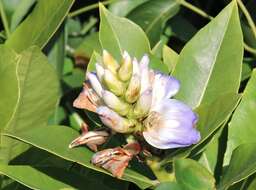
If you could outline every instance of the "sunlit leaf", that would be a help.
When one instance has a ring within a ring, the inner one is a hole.
[[[182,100],[192,107],[194,108],[198,106],[202,103],[214,101],[217,96],[227,93],[236,93],[238,90],[240,82],[243,51],[243,47],[242,32],[240,26],[237,6],[235,1],[232,1],[226,8],[221,11],[217,17],[204,27],[188,42],[180,53],[177,65],[173,73],[175,77],[179,79],[181,83],[181,88],[176,98]]]

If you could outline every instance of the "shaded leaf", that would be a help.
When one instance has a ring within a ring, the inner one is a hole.
[[[256,153],[255,155],[256,149],[256,143],[247,143],[239,146],[233,151],[230,162],[229,166],[227,167],[225,172],[218,186],[218,190],[224,190],[228,188],[230,186],[246,178],[256,172]]]
[[[252,74],[252,76],[247,85],[243,93],[243,96],[241,102],[235,112],[230,123],[228,135],[228,140],[227,149],[225,155],[225,160],[224,165],[228,165],[233,150],[238,146],[245,143],[250,143],[254,142],[256,143],[255,137],[256,133],[255,122],[256,124],[256,114],[255,110],[256,106],[256,85],[255,87],[256,81],[256,70],[254,70]]]
[[[76,138],[79,134],[74,130],[70,128],[62,126],[43,126],[45,127],[37,128],[23,132],[22,131],[18,133],[7,132],[6,135],[16,138],[39,148],[61,157],[67,160],[75,162],[80,164],[86,167],[106,174],[111,175],[111,174],[100,168],[96,167],[89,162],[93,154],[90,150],[84,147],[80,147],[73,149],[69,149],[68,146],[72,140]],[[130,169],[126,169],[123,178],[125,180],[130,181],[136,184],[141,188],[144,189],[151,186],[155,185],[155,182],[144,176]],[[56,136],[58,136],[58,140],[56,142]],[[47,135],[47,141],[45,138]]]
[[[165,23],[168,19],[176,14],[179,10],[179,3],[175,0],[158,0],[156,1],[148,1],[138,6],[129,13],[127,17],[139,25],[144,30],[148,37],[150,41],[152,46],[154,46],[160,39],[163,27]]]
[[[112,13],[118,16],[124,17],[135,8],[141,4],[147,1],[150,1],[148,0],[123,0],[121,1],[117,1],[111,4],[110,5],[108,8]]]
[[[210,174],[208,170],[206,169],[201,165],[195,161],[190,159],[179,159],[174,161],[174,168],[175,172],[176,180],[180,186],[184,189],[189,190],[214,190],[215,188],[215,181],[214,177]]]
[[[182,189],[178,183],[174,182],[164,182],[166,183],[162,183],[158,186],[157,187],[155,190],[182,190]]]
[[[74,53],[75,57],[76,56],[84,57],[88,59],[92,56],[94,50],[95,51],[99,53],[103,53],[102,52],[101,46],[99,40],[99,35],[96,31],[96,33],[93,33],[87,36],[83,39],[81,44],[77,47]]]
[[[20,1],[20,3],[19,4],[15,6],[15,10],[13,14],[12,15],[10,25],[10,30],[12,31],[16,30],[15,29],[22,20],[27,13],[28,13],[29,9],[33,6],[36,1],[37,0],[28,0],[24,1]]]

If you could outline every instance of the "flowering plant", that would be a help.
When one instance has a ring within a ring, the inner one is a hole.
[[[254,16],[255,2],[238,0],[215,2],[211,0],[200,1],[170,0],[107,0],[94,4],[89,1],[70,0],[38,1],[0,0],[0,88],[0,189],[38,189],[42,190],[87,189],[115,189],[130,190],[139,189],[208,190],[255,189],[256,151],[255,136],[256,108],[256,74],[254,70],[256,29]]]
[[[96,63],[96,73],[91,72],[87,73],[88,82],[85,83],[83,90],[75,101],[74,106],[78,108],[86,109],[97,113],[101,119],[102,123],[115,132],[122,133],[132,133],[138,136],[143,136],[147,143],[156,148],[161,149],[165,149],[189,146],[196,143],[200,140],[200,134],[195,128],[197,120],[197,115],[186,104],[174,99],[169,99],[177,93],[180,85],[178,80],[172,77],[150,69],[148,65],[150,61],[147,55],[144,55],[139,63],[136,58],[132,58],[125,50],[122,56],[121,65],[105,50],[103,50],[102,64]],[[112,157],[111,153],[117,151],[116,149],[110,149],[101,151],[93,156],[92,163],[106,168],[106,161],[100,161],[102,156],[111,160],[111,164],[107,162],[109,170],[115,175],[121,177],[130,156],[123,160],[123,166],[118,166],[116,172],[113,168],[115,164],[120,164],[119,155]],[[90,131],[86,130],[81,136],[75,139],[70,145],[71,148],[78,145],[87,144],[92,150],[97,151],[97,146],[102,144],[107,140],[108,133],[104,131]],[[142,149],[136,146],[136,156],[139,152],[138,149]],[[122,167],[121,172],[118,169]]]

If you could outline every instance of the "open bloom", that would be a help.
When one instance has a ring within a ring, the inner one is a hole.
[[[113,130],[120,133],[124,133],[141,132],[145,140],[154,147],[161,149],[184,147],[197,143],[200,139],[200,134],[195,127],[198,117],[189,106],[175,99],[170,99],[179,91],[180,85],[178,80],[171,76],[149,69],[149,57],[145,54],[139,63],[136,58],[132,59],[127,52],[124,52],[120,65],[105,49],[103,52],[103,63],[96,63],[96,73],[91,72],[87,74],[88,82],[83,91],[74,103],[76,107],[88,109],[97,113],[104,124]]]

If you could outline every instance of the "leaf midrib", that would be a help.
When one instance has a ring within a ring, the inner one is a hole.
[[[214,57],[214,64],[211,65],[211,68],[206,82],[201,95],[199,101],[198,99],[197,105],[193,106],[195,107],[198,107],[201,103],[203,99],[205,94],[210,80],[212,76],[213,71],[215,67],[214,66],[216,65],[216,61],[219,55],[219,52],[222,46],[222,43],[225,37],[226,32],[230,23],[230,19],[231,19],[234,7],[233,7],[231,11],[230,12],[229,18],[227,20],[225,24],[224,32],[222,34],[220,42],[218,45],[217,51],[215,52],[217,52]]]

